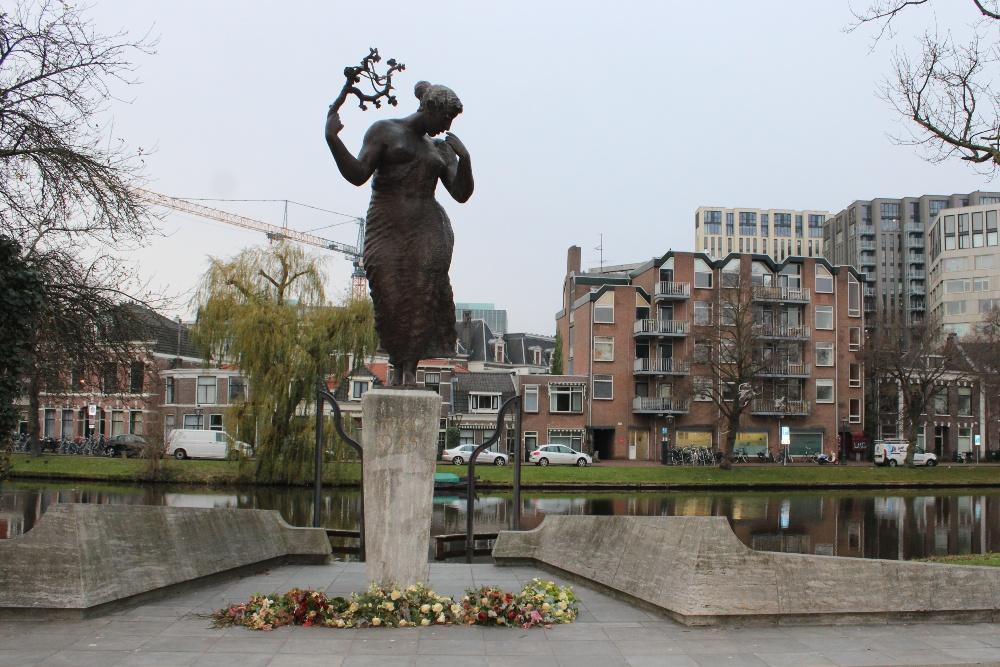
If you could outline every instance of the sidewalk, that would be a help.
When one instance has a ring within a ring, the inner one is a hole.
[[[689,628],[575,584],[582,610],[576,623],[545,630],[464,627],[346,630],[295,627],[256,633],[243,628],[213,629],[204,614],[258,592],[284,591],[294,586],[321,588],[337,596],[366,588],[363,563],[338,563],[320,566],[288,566],[172,597],[109,616],[77,622],[0,622],[0,666],[219,667],[385,667],[399,665],[437,667],[639,667],[700,666],[917,665],[1000,664],[1000,624],[724,628]],[[497,567],[493,565],[431,564],[431,583],[438,592],[458,597],[468,587],[490,583],[514,590],[533,576],[559,580],[551,575],[525,567]]]

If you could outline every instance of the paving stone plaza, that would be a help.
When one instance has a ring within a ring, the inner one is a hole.
[[[548,629],[521,630],[469,627],[345,630],[293,627],[258,633],[241,628],[214,629],[204,614],[258,592],[282,592],[295,586],[324,589],[333,595],[343,595],[366,588],[364,563],[334,563],[320,566],[291,565],[173,595],[132,609],[84,621],[0,621],[0,667],[113,666],[185,667],[189,666],[288,667],[347,667],[409,665],[480,667],[613,667],[620,664],[638,667],[696,666],[921,665],[1000,664],[1000,624],[945,625],[941,624],[777,627],[690,628],[550,574],[527,567],[499,567],[487,564],[431,564],[431,584],[441,593],[458,597],[467,588],[491,583],[514,591],[535,575],[574,585],[582,607],[577,622]]]

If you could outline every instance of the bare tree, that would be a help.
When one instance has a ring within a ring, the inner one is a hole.
[[[900,414],[905,438],[910,443],[904,463],[912,468],[920,416],[927,413],[943,381],[960,379],[967,374],[967,366],[952,336],[945,339],[941,327],[932,323],[919,324],[906,326],[897,319],[884,319],[875,321],[861,354],[866,368],[880,376],[875,379],[879,386],[887,384],[894,385],[902,399]]]
[[[922,146],[929,161],[938,162],[955,156],[994,171],[1000,163],[1000,100],[992,86],[998,72],[1000,13],[997,0],[969,0],[970,34],[961,40],[949,31],[927,30],[920,38],[920,55],[915,57],[898,47],[893,56],[893,73],[885,82],[883,95],[899,114],[910,122],[909,138],[895,137],[901,143]],[[876,0],[866,11],[854,14],[857,21],[847,27],[849,31],[868,25],[876,26],[875,43],[893,37],[901,14],[921,5],[933,5],[932,0]]]
[[[41,244],[89,241],[111,244],[138,242],[153,226],[145,205],[131,190],[138,182],[142,151],[129,152],[109,131],[107,113],[113,85],[132,83],[133,68],[127,56],[150,49],[149,41],[131,41],[122,33],[107,35],[97,32],[79,9],[67,3],[44,0],[40,3],[20,2],[0,14],[0,232],[23,241],[29,255]]]
[[[719,466],[728,470],[742,416],[751,408],[760,388],[762,374],[778,362],[763,353],[758,336],[758,325],[755,320],[754,287],[749,280],[742,280],[740,274],[721,272],[722,282],[710,314],[696,313],[692,330],[698,342],[694,363],[703,367],[695,376],[706,379],[691,388],[695,395],[710,400],[718,408],[725,430],[725,437],[720,445],[722,456]]]

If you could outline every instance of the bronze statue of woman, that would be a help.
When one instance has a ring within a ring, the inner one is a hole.
[[[449,277],[454,238],[449,218],[433,196],[439,179],[456,202],[465,203],[473,193],[474,184],[469,153],[461,141],[449,131],[453,119],[463,110],[460,100],[450,88],[421,81],[414,88],[420,104],[416,112],[404,118],[378,121],[366,132],[360,154],[355,158],[338,136],[343,125],[335,108],[331,107],[326,122],[326,139],[341,174],[349,182],[360,187],[374,174],[363,258],[373,302],[377,334],[396,371],[392,385],[414,385],[416,367],[421,358],[453,354],[456,343],[454,300]],[[444,132],[444,139],[432,138]]]

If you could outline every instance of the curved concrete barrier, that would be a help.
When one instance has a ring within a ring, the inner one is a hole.
[[[58,504],[49,508],[34,528],[21,537],[0,541],[0,612],[10,615],[11,610],[73,610],[81,612],[153,591],[256,564],[291,560],[323,562],[331,551],[324,529],[294,528],[285,523],[277,511],[230,509],[207,509],[127,505]]]
[[[492,552],[498,563],[531,560],[581,578],[654,607],[691,626],[737,622],[793,623],[892,622],[925,620],[1000,621],[1000,568],[955,566],[938,564],[752,551],[738,540],[724,517],[548,516],[534,531],[501,532]]]

